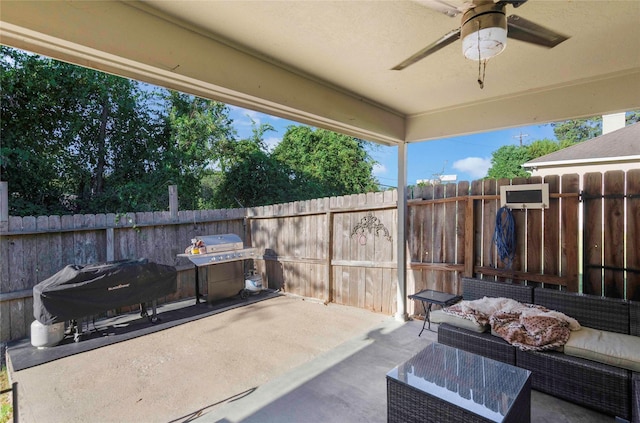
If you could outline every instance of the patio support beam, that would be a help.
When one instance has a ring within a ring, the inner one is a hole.
[[[568,81],[555,87],[516,93],[488,102],[477,102],[406,117],[406,142],[419,142],[506,128],[510,128],[527,125],[538,125],[548,122],[579,118],[637,109],[640,105],[639,89],[640,69],[636,68],[599,76],[588,80]]]
[[[396,320],[403,321],[407,321],[406,303],[407,299],[406,292],[406,275],[407,271],[406,260],[406,253],[407,249],[406,242],[406,219],[408,207],[407,204],[407,143],[398,143],[398,168],[397,211],[397,233],[396,237],[397,241],[397,311],[395,316]]]

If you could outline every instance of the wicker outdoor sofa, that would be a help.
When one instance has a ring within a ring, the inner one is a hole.
[[[640,423],[640,373],[628,369],[568,355],[558,351],[523,351],[489,332],[478,332],[444,321],[438,326],[438,342],[530,370],[532,374],[532,388],[624,420]],[[463,278],[463,300],[474,300],[489,297],[507,297],[523,303],[537,304],[563,313],[578,320],[582,327],[629,335],[640,336],[640,303],[630,301],[592,296],[542,288],[536,288],[506,283],[485,281],[472,278]]]

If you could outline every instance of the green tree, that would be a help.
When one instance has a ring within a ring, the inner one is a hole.
[[[67,178],[74,170],[67,160],[71,154],[63,145],[73,143],[73,131],[77,123],[62,118],[65,111],[73,107],[73,103],[66,95],[62,76],[52,70],[47,61],[21,51],[1,46],[0,61],[1,70],[0,79],[0,132],[2,139],[0,146],[0,176],[3,181],[9,181],[10,199],[10,214],[20,214],[21,210],[29,214],[43,214],[48,210],[62,210],[58,197],[64,192]]]
[[[561,142],[567,142],[574,143],[584,141],[598,136],[602,134],[602,116],[592,117],[592,118],[568,120],[551,124],[553,128],[556,138]]]
[[[491,161],[492,165],[488,172],[487,177],[494,179],[524,177],[530,176],[528,172],[523,169],[522,164],[539,157],[547,155],[574,144],[573,142],[567,140],[559,142],[548,139],[536,140],[527,145],[518,146],[514,145],[503,146],[493,152]]]
[[[322,129],[315,129],[305,126],[290,126],[287,130],[282,141],[273,151],[273,155],[276,160],[292,170],[290,178],[297,181],[299,185],[305,187],[305,199],[376,191],[378,186],[377,180],[371,175],[375,162],[366,151],[366,141]]]
[[[524,170],[521,165],[529,161],[589,139],[599,136],[602,131],[602,117],[594,117],[593,118],[569,120],[552,124],[557,141],[547,139],[537,140],[528,145],[518,146],[504,146],[492,153],[491,166],[486,177],[495,179],[504,178],[528,177],[529,173]],[[626,121],[627,125],[640,121],[640,111],[632,111],[626,113]]]
[[[551,124],[554,130],[554,133],[557,139],[566,146],[602,135],[602,116],[595,116],[590,118],[568,120]],[[627,126],[640,121],[640,110],[627,111],[624,118]]]
[[[116,211],[151,211],[157,206],[157,202],[148,202],[161,190],[161,186],[151,191],[149,181],[154,179],[153,164],[158,160],[156,144],[162,133],[161,123],[149,108],[148,98],[151,94],[142,90],[140,84],[134,81],[82,68],[83,78],[77,83],[83,83],[85,96],[78,104],[78,111],[74,118],[81,114],[84,125],[79,126],[76,132],[75,142],[66,148],[74,152],[74,164],[78,167],[76,191],[81,199],[76,206],[80,211],[89,213]]]
[[[377,191],[377,182],[372,175],[374,161],[367,152],[367,143],[355,138],[305,126],[290,126],[280,146],[269,153],[262,138],[274,128],[266,125],[255,126],[249,139],[237,140],[228,109],[224,104],[162,89],[150,89],[147,85],[2,46],[0,61],[1,116],[0,177],[9,182],[11,215],[117,212],[163,210],[168,204],[167,185],[177,184],[180,194],[180,208],[254,206],[337,195]]]
[[[2,147],[0,155],[2,179],[8,181],[11,194],[10,213],[16,215],[36,214],[89,213],[125,210],[138,212],[140,206],[127,194],[127,184],[143,185],[149,171],[156,140],[161,126],[148,105],[148,96],[137,82],[46,58],[2,46],[1,103]]]
[[[505,145],[492,153],[491,164],[493,165],[488,169],[487,178],[497,179],[504,178],[528,177],[529,173],[524,170],[521,165],[526,162],[532,159],[529,153],[527,146]]]
[[[373,191],[378,187],[371,173],[374,162],[365,151],[363,141],[324,130],[315,130],[306,126],[290,126],[280,144],[269,154],[264,143],[264,135],[274,129],[269,125],[258,126],[254,124],[252,136],[247,139],[237,141],[229,140],[219,144],[220,170],[219,184],[216,188],[213,196],[216,207],[247,207],[310,199],[334,195],[339,195]]]
[[[229,114],[229,108],[223,103],[191,96],[173,91],[167,95],[169,111],[166,121],[168,137],[159,148],[163,152],[160,162],[163,173],[163,178],[177,185],[180,196],[180,208],[196,209],[204,205],[202,198],[205,191],[210,198],[211,194],[202,181],[212,181],[211,176],[217,163],[224,161],[224,146],[234,138],[235,134]]]
[[[524,146],[527,150],[528,156],[532,158],[530,160],[555,152],[563,148],[560,143],[549,139],[542,139],[531,142],[531,144]]]
[[[182,207],[195,208],[199,202],[202,179],[207,176],[216,159],[216,142],[233,136],[232,123],[223,104],[161,89],[149,90],[148,86],[126,79],[60,62],[2,46],[0,61],[1,69],[1,134],[0,163],[2,180],[8,181],[11,194],[10,213],[14,215],[111,212],[160,210],[168,207],[167,185],[178,184]]]
[[[626,125],[630,125],[635,123],[640,122],[640,110],[633,110],[635,111],[630,111],[626,113],[625,117],[625,121]]]
[[[213,204],[217,208],[249,207],[266,205],[298,200],[300,192],[295,182],[289,176],[291,172],[268,153],[264,144],[264,134],[274,129],[268,124],[256,126],[254,121],[252,137],[239,141],[229,140],[219,144],[219,159],[220,172],[219,183],[213,193]]]

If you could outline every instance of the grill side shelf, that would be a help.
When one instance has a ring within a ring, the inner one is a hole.
[[[197,254],[179,254],[176,256],[187,258],[197,266],[205,266],[235,261],[250,259],[256,257],[256,248],[246,248],[239,250],[221,251],[213,253]]]

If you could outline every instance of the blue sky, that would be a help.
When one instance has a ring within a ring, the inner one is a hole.
[[[409,144],[408,149],[408,185],[414,185],[418,179],[432,179],[435,174],[457,175],[457,181],[472,181],[484,177],[489,166],[492,152],[504,145],[519,145],[521,133],[524,144],[544,138],[555,139],[552,127],[548,125],[537,125],[502,130],[459,137]],[[275,131],[264,134],[264,140],[269,147],[274,147],[282,138],[288,126],[301,124],[287,120],[229,105],[231,111],[230,115],[234,122],[234,126],[240,138],[248,138],[252,133],[252,120],[258,125],[263,123],[273,125]],[[373,171],[380,184],[397,187],[397,148],[375,145],[369,153],[379,163]]]

